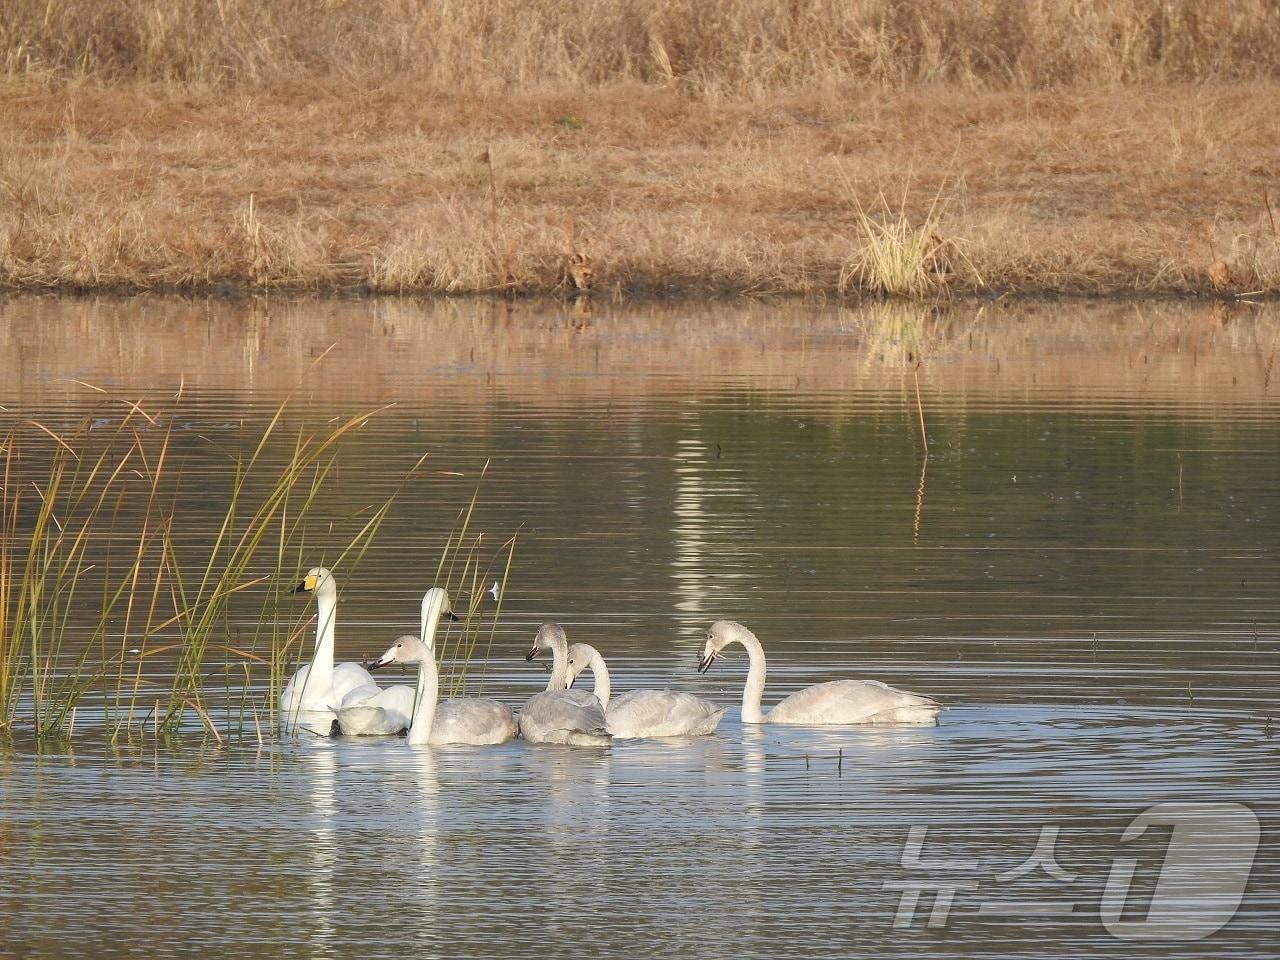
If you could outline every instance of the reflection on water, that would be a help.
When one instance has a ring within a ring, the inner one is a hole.
[[[357,659],[416,626],[418,601],[445,537],[488,463],[474,528],[497,542],[521,529],[509,595],[491,649],[468,673],[471,690],[518,705],[546,681],[521,659],[537,623],[552,618],[608,656],[617,688],[672,685],[731,705],[718,736],[671,743],[622,742],[605,751],[524,746],[414,750],[398,739],[344,742],[309,736],[215,748],[198,737],[111,747],[93,726],[93,702],[85,702],[73,746],[0,742],[0,954],[40,957],[109,954],[528,956],[666,952],[700,956],[1151,956],[1263,956],[1277,936],[1275,714],[1280,435],[1271,382],[1280,333],[1275,311],[1150,305],[815,309],[728,305],[601,309],[590,322],[531,304],[97,302],[17,299],[0,303],[0,417],[37,416],[55,427],[88,416],[119,419],[127,397],[178,423],[186,544],[210,537],[236,439],[292,390],[291,419],[312,422],[394,402],[347,442],[321,512],[341,524],[398,482],[399,464],[430,452],[428,472],[405,489],[364,562],[343,572],[338,659]],[[1126,848],[1122,831],[1142,810],[1164,800],[1238,801],[1263,818],[1263,841],[1240,915],[1203,945],[1115,940],[1098,919],[1105,879],[1118,856],[1137,858],[1134,890],[1153,890],[1162,839]],[[706,678],[692,669],[707,621],[725,615],[752,625],[769,653],[768,703],[806,684],[849,674],[883,680],[949,703],[938,728],[843,730],[742,727],[737,714],[747,659],[731,656]],[[917,861],[961,881],[948,923],[928,929],[929,893],[913,923],[894,927]],[[1043,871],[1001,882],[1030,857],[1048,827],[1066,880]],[[252,646],[262,598],[246,595],[227,628],[237,645]],[[1069,902],[1067,911],[1002,915],[983,904]],[[74,656],[88,638],[73,617],[64,653]],[[927,484],[920,492],[922,415],[929,440]],[[322,530],[309,542],[319,561],[333,545]],[[166,664],[157,656],[143,681],[162,683]],[[300,603],[278,611],[294,625],[310,611]]]
[[[305,756],[301,773],[309,788],[308,816],[300,826],[298,845],[305,856],[302,866],[307,893],[306,897],[308,938],[325,955],[332,954],[335,939],[333,918],[338,902],[335,879],[339,859],[345,853],[337,843],[336,763],[332,753],[315,751]]]
[[[375,953],[539,956],[552,941],[565,951],[664,945],[712,956],[768,955],[784,937],[789,952],[816,957],[855,950],[870,940],[891,957],[938,951],[997,956],[1031,949],[1052,956],[1204,955],[1202,945],[1119,943],[1101,929],[1097,906],[1111,863],[1128,849],[1119,838],[1131,819],[1152,803],[1169,798],[1245,801],[1267,822],[1274,814],[1274,743],[1256,727],[1192,715],[1063,706],[1052,708],[957,708],[939,728],[864,731],[746,730],[731,720],[719,736],[681,744],[623,743],[606,752],[513,746],[415,751],[401,742],[321,742],[189,759],[190,746],[148,757],[112,755],[95,742],[80,746],[80,755],[11,755],[0,817],[8,832],[0,897],[10,936],[38,957],[91,953],[105,940],[146,940],[155,956],[179,955],[192,949],[343,956],[370,942]],[[958,898],[946,928],[892,928],[900,894],[890,883],[915,876],[902,865],[909,829],[929,826],[919,859],[981,884]],[[1264,848],[1241,916],[1212,940],[1214,956],[1256,956],[1276,930],[1275,863]],[[1061,828],[1055,854],[1072,883],[1038,875],[1018,884],[992,879],[1029,859],[1045,825]],[[979,913],[983,902],[1039,902],[1050,896],[1079,904],[1068,916],[1012,918]],[[1141,860],[1142,881],[1150,883],[1154,862]]]

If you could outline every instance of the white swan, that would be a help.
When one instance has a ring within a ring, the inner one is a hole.
[[[376,694],[378,689],[371,675],[360,665],[353,663],[334,664],[334,652],[337,594],[336,582],[328,570],[319,567],[310,569],[304,580],[290,593],[308,592],[315,594],[318,610],[315,650],[311,663],[303,666],[290,678],[279,700],[281,714],[292,721],[301,713],[320,711],[333,711],[349,699],[362,699]]]
[[[595,697],[585,692],[566,690],[568,644],[563,628],[554,623],[546,623],[540,627],[526,660],[531,660],[544,650],[551,650],[553,657],[553,671],[546,690],[531,697],[518,714],[520,735],[531,743],[555,743],[576,746],[605,746],[611,741],[603,708]]]
[[[670,690],[646,689],[630,690],[611,700],[611,682],[607,665],[598,650],[589,644],[575,643],[568,648],[566,685],[571,688],[579,675],[588,668],[592,671],[594,682],[593,692],[605,708],[608,730],[614,738],[655,738],[710,735],[714,732],[724,713],[724,708],[689,693]]]
[[[478,698],[458,698],[438,702],[439,676],[434,654],[434,639],[441,616],[454,618],[446,591],[441,588],[431,588],[423,597],[421,608],[421,630],[427,641],[411,635],[401,636],[370,668],[377,669],[395,663],[418,666],[417,689],[400,684],[385,688],[376,696],[337,710],[339,727],[343,734],[372,735],[396,734],[408,728],[408,743],[415,745],[469,744],[486,745],[505,743],[516,736],[517,729],[511,708],[494,700]]]
[[[379,736],[398,735],[408,729],[412,721],[416,696],[414,687],[403,684],[396,684],[380,689],[375,686],[372,692],[362,687],[336,708],[338,732],[346,736]],[[435,635],[441,616],[456,621],[446,593],[437,587],[423,596],[421,611],[421,627],[427,650],[433,650]],[[411,636],[405,635],[392,647],[393,651]],[[387,664],[375,663],[369,669]],[[417,637],[411,637],[415,642],[422,643]]]
[[[901,724],[934,725],[942,706],[930,698],[900,690],[877,681],[863,680],[836,680],[809,686],[783,699],[766,714],[760,709],[766,674],[766,663],[762,646],[754,634],[739,622],[720,620],[711,625],[698,670],[704,674],[725,646],[737,642],[748,650],[750,665],[742,700],[742,721],[747,724],[774,723],[823,725],[828,724]]]

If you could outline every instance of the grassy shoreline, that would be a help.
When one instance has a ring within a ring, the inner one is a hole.
[[[449,93],[411,79],[365,88],[322,80],[227,88],[138,81],[55,83],[28,78],[0,80],[0,288],[87,293],[157,291],[238,295],[267,290],[337,294],[564,293],[586,284],[599,296],[739,295],[860,297],[901,291],[906,296],[1275,296],[1280,290],[1280,132],[1271,117],[1280,82],[1259,80],[1034,90],[939,87],[828,89],[711,98],[652,84],[622,83],[588,89]]]

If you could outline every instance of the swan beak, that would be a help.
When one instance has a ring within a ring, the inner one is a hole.
[[[461,618],[457,615],[451,610],[445,612],[448,619],[453,622],[460,622]]]
[[[576,675],[571,674],[568,679],[566,683],[566,689],[572,689],[576,680]]]
[[[371,671],[376,670],[389,665],[395,661],[388,659],[384,657],[372,663],[368,664],[367,669]]]
[[[698,660],[697,671],[701,674],[706,673],[717,657],[717,653],[713,651],[707,654]]]
[[[288,592],[294,594],[313,591],[316,585],[317,577],[313,575],[308,575],[296,586]]]
[[[539,646],[535,643],[532,649],[526,654],[525,659],[527,661],[532,661],[540,652]]]

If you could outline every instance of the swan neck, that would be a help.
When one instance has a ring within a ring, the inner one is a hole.
[[[336,594],[328,591],[317,594],[317,623],[316,642],[311,670],[308,675],[307,686],[314,691],[329,691],[332,686],[334,667],[336,620]]]
[[[553,658],[553,666],[551,676],[546,687],[547,691],[562,691],[566,689],[567,677],[567,664],[568,656],[567,641],[560,637],[556,637],[551,640],[551,647]]]
[[[435,637],[443,611],[443,603],[429,598],[422,604],[420,628],[422,641],[434,657]]]
[[[742,701],[742,723],[760,723],[764,721],[764,714],[761,707],[767,668],[763,649],[757,638],[747,630],[737,639],[747,650],[750,664]]]
[[[592,670],[594,679],[593,692],[603,707],[607,707],[611,694],[611,677],[605,661],[598,651],[594,651],[589,664]]]
[[[439,676],[434,651],[429,648],[419,666],[414,709],[407,738],[410,745],[426,745],[429,741],[436,711],[439,692]]]

